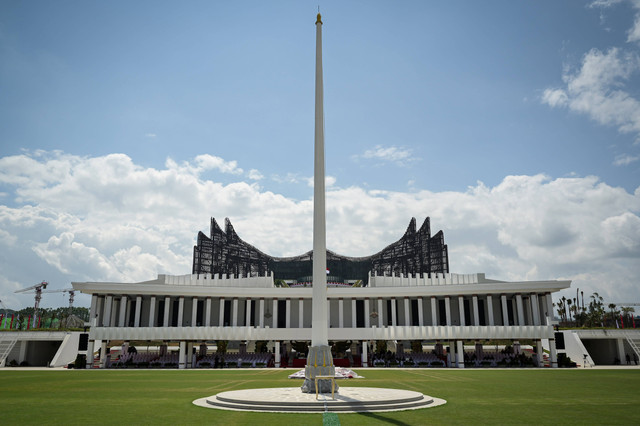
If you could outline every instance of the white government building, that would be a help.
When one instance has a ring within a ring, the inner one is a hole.
[[[488,340],[535,341],[536,364],[543,365],[542,340],[549,350],[550,366],[557,367],[557,352],[554,338],[552,293],[571,287],[571,281],[530,281],[510,282],[488,279],[484,274],[424,273],[398,273],[398,252],[393,250],[414,237],[415,246],[431,238],[430,233],[420,236],[411,225],[402,239],[370,258],[346,258],[327,252],[334,266],[359,264],[371,267],[364,280],[328,279],[328,336],[330,341],[352,341],[351,353],[358,356],[362,366],[371,365],[371,348],[376,341],[393,342],[393,346],[403,353],[412,341],[433,342],[441,353],[441,344],[449,347],[447,366],[464,368],[464,343],[475,345],[476,354]],[[212,238],[208,238],[201,233],[194,255],[194,269],[203,270],[198,260],[207,241],[216,240],[216,235],[230,237],[234,244],[219,238],[220,246],[211,248],[214,258],[227,248],[232,252],[239,246],[249,246],[249,254],[231,261],[229,254],[224,261],[228,269],[236,270],[239,263],[246,267],[239,276],[220,273],[196,273],[188,275],[160,275],[154,280],[136,283],[102,282],[73,282],[74,289],[91,295],[89,343],[88,353],[101,349],[101,366],[105,365],[106,353],[110,341],[161,341],[179,346],[179,368],[191,368],[193,347],[220,340],[233,342],[244,351],[252,352],[256,341],[268,341],[274,353],[275,366],[279,366],[282,352],[289,353],[292,341],[309,341],[311,334],[312,289],[309,283],[293,279],[280,281],[272,270],[261,275],[254,272],[257,252],[267,258],[265,265],[278,269],[293,265],[304,265],[309,253],[298,258],[281,259],[268,257],[239,239],[227,220],[227,233],[222,232],[212,218]],[[215,262],[205,262],[210,270],[215,270]],[[385,275],[376,274],[386,269],[392,270]],[[246,258],[254,259],[248,268]],[[442,232],[436,235],[443,242]],[[435,257],[427,252],[424,258]],[[448,271],[447,260],[443,268]]]

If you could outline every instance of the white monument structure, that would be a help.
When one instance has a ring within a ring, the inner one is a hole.
[[[335,369],[330,346],[328,344],[327,301],[326,234],[325,197],[324,119],[323,98],[322,45],[322,24],[320,12],[318,13],[316,23],[316,68],[315,91],[315,125],[314,148],[314,203],[313,232],[312,317],[312,337],[305,369],[305,380],[301,391],[310,393],[315,392],[316,387],[323,391],[335,391],[337,387],[334,380],[326,380],[315,383],[317,376],[324,377],[335,376]],[[335,389],[330,388],[335,385]]]

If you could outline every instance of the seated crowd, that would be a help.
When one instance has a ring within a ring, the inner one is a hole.
[[[273,354],[269,353],[247,353],[243,354],[235,353],[213,353],[202,356],[194,354],[192,362],[196,368],[255,368],[273,366]],[[114,367],[132,366],[135,367],[177,367],[179,360],[179,354],[174,351],[161,355],[158,351],[141,353],[133,352],[124,353],[120,356],[110,360],[109,366]]]
[[[269,352],[255,353],[239,353],[235,352],[219,353],[206,353],[206,349],[192,355],[191,364],[195,368],[250,368],[275,367],[275,359],[273,353]],[[515,348],[508,346],[501,350],[497,350],[464,351],[464,362],[466,367],[523,367],[537,365],[536,353],[530,349],[520,350],[519,346]],[[441,345],[430,352],[408,352],[400,355],[389,350],[371,353],[369,360],[369,366],[376,367],[449,367],[452,362],[444,349]],[[143,368],[147,367],[170,368],[178,367],[179,355],[177,351],[168,351],[165,346],[159,351],[137,352],[133,347],[121,354],[114,352],[107,362],[107,367],[134,367]],[[281,354],[281,367],[303,368],[307,361],[303,353],[297,353],[293,352],[289,354],[285,353]],[[361,367],[361,357],[348,352],[346,357],[334,358],[334,365],[338,367]]]
[[[388,351],[373,354],[369,365],[375,367],[448,367],[451,361],[445,353],[438,355],[436,351],[420,353],[411,352],[400,355]],[[484,351],[478,356],[475,351],[464,351],[464,362],[466,367],[496,367],[507,366],[524,367],[536,365],[536,354],[531,351],[524,351],[517,353],[507,350],[494,352],[488,351]]]

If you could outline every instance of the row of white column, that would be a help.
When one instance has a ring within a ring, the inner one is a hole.
[[[109,295],[102,299],[93,294],[90,316],[96,320],[92,325],[97,326],[100,322],[104,327],[125,326],[126,314],[129,308],[127,295],[116,297]],[[171,299],[168,295],[164,297],[163,327],[168,327],[169,323],[171,304]],[[204,326],[211,326],[212,298],[206,297],[205,302]],[[140,327],[142,297],[137,295],[134,316],[134,327]],[[180,296],[178,300],[177,326],[183,326],[185,297]],[[155,324],[157,297],[151,295],[148,324]],[[231,326],[238,326],[239,298],[232,298],[232,310],[235,314],[232,318]],[[198,313],[198,298],[194,296],[191,300],[192,305],[191,314],[191,324],[196,324]],[[265,324],[265,299],[259,299],[259,327],[263,328]],[[226,298],[219,298],[219,324],[224,324]],[[291,327],[291,299],[286,299],[286,328]],[[274,321],[272,326],[277,328],[278,306],[278,299],[272,299]],[[249,324],[251,320],[251,302],[256,299],[246,299],[246,320],[245,324]],[[302,328],[303,312],[303,299],[299,299],[299,322],[298,327]],[[119,299],[120,307],[119,312],[115,312],[117,299]],[[95,316],[99,313],[100,317]]]
[[[539,307],[538,294],[530,294],[529,299],[529,307],[527,311],[528,323],[532,325],[545,325]],[[516,303],[517,321],[516,325],[526,325],[525,318],[525,312],[522,294],[516,294]],[[492,295],[486,295],[488,319],[487,324],[491,326],[495,325]],[[509,325],[507,296],[503,294],[500,298],[502,310],[502,325]],[[444,297],[446,325],[453,325],[452,318],[451,299],[448,295]],[[480,325],[478,296],[473,294],[472,299],[473,313],[473,325]],[[464,306],[464,296],[458,296],[458,305],[460,325],[467,325],[467,321]],[[431,325],[438,325],[437,297],[431,296]],[[404,325],[410,324],[410,298],[404,297]],[[424,311],[422,301],[422,297],[418,297],[418,326],[424,326]],[[397,299],[391,297],[391,326],[397,326],[396,304]],[[383,310],[383,299],[378,299],[378,327],[384,327]],[[552,297],[548,292],[545,296],[546,308],[546,316],[553,312]],[[343,313],[342,299],[339,303],[340,318],[339,325],[343,328]],[[352,302],[352,324],[355,324],[355,298]],[[369,312],[368,299],[365,299],[365,312]],[[365,316],[365,327],[369,327],[368,317]]]
[[[119,297],[120,301],[119,312],[116,312],[115,296],[108,295],[103,299],[93,295],[91,307],[91,317],[96,318],[96,312],[101,312],[102,326],[125,326],[126,315],[132,299],[125,295]],[[544,316],[553,312],[551,293],[541,296],[546,298],[546,312],[542,316],[538,296],[535,292],[528,297],[528,310],[524,309],[523,295],[519,294],[515,296],[514,316],[517,320],[516,325],[547,325]],[[458,318],[461,326],[468,325],[464,307],[464,296],[458,296]],[[239,298],[232,298],[232,309],[231,326],[239,326]],[[509,324],[507,295],[502,294],[500,298],[503,325]],[[136,297],[133,327],[140,327],[142,296]],[[163,327],[169,326],[171,299],[168,295],[164,297]],[[487,295],[486,299],[488,319],[487,324],[491,326],[495,325],[492,295]],[[205,300],[204,326],[211,326],[212,298],[208,297]],[[472,295],[473,325],[480,325],[478,295]],[[265,299],[259,299],[258,327],[265,328]],[[450,296],[445,296],[445,309],[446,325],[453,325]],[[437,298],[431,296],[431,325],[439,324],[437,313]],[[344,301],[341,297],[338,301],[338,327],[343,328],[345,323],[344,312]],[[177,326],[183,326],[185,297],[179,297]],[[377,298],[377,327],[383,327],[383,298]],[[148,324],[155,324],[156,296],[151,296]],[[410,325],[410,298],[404,297],[404,325]],[[397,298],[391,298],[391,325],[397,326]],[[418,297],[418,326],[425,326],[422,297]],[[285,328],[291,328],[291,299],[286,299]],[[191,324],[195,324],[198,313],[198,297],[192,297]],[[278,299],[272,299],[273,320],[271,326],[278,328]],[[225,298],[219,298],[219,324],[224,324],[225,310]],[[303,328],[303,299],[298,300],[298,328]],[[245,324],[251,324],[251,303],[253,299],[246,299],[246,317]],[[356,299],[351,299],[351,320],[352,328],[356,323]],[[368,329],[371,325],[370,315],[364,314],[364,327]],[[364,302],[364,313],[370,312],[370,299],[366,298]],[[330,304],[327,304],[328,327],[330,320]]]

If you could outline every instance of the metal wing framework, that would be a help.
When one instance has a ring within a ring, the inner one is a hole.
[[[448,251],[442,230],[431,237],[430,220],[427,216],[421,227],[416,231],[416,219],[412,218],[404,235],[398,240],[377,253],[366,257],[348,257],[327,250],[327,267],[335,280],[362,280],[366,286],[369,272],[379,275],[399,275],[443,273],[449,273]],[[312,251],[293,257],[284,258],[269,256],[240,238],[235,231],[229,219],[225,219],[225,231],[221,229],[214,218],[211,218],[210,237],[201,232],[197,236],[197,244],[194,249],[192,274],[216,274],[231,275],[235,277],[262,276],[273,271],[275,279],[283,279],[308,280],[312,273]]]

